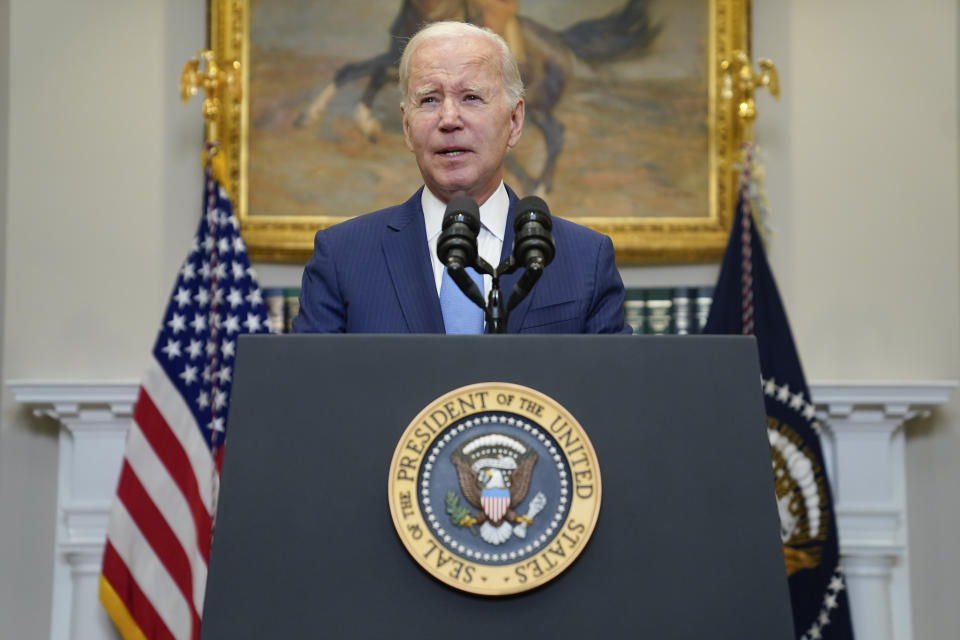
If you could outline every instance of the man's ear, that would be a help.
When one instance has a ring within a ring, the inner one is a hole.
[[[511,114],[510,123],[511,132],[507,142],[508,148],[514,147],[518,142],[521,137],[525,114],[525,105],[524,101],[521,97],[518,101]]]
[[[408,150],[413,151],[413,147],[411,143],[409,132],[409,125],[406,111],[405,106],[403,102],[401,102],[400,107],[402,119],[402,124],[404,136],[405,145],[407,146]]]

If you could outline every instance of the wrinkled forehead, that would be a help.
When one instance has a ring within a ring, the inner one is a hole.
[[[498,89],[502,87],[500,64],[495,45],[484,38],[473,36],[465,37],[440,37],[425,41],[412,53],[410,60],[407,91],[411,93],[422,89],[424,85],[439,83],[467,85],[481,85],[493,89]]]

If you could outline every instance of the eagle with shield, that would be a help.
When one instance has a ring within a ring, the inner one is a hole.
[[[518,439],[499,433],[491,433],[471,439],[453,452],[451,460],[456,469],[461,492],[468,503],[479,511],[472,513],[461,505],[453,491],[447,495],[447,510],[456,525],[473,529],[475,525],[480,525],[480,535],[483,540],[494,545],[503,544],[513,535],[524,539],[528,527],[545,505],[546,499],[541,491],[531,501],[525,516],[515,511],[526,498],[538,455]]]

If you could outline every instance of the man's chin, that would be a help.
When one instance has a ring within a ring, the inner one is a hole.
[[[420,170],[425,183],[436,196],[445,202],[455,195],[466,195],[472,198],[480,204],[494,191],[499,182],[499,178],[491,181],[490,176],[486,176],[475,167],[471,167],[467,170],[448,171],[438,170],[429,172]]]
[[[452,179],[448,177],[445,179],[431,182],[431,189],[439,195],[441,194],[447,199],[456,195],[468,195],[474,198],[475,194],[478,189],[475,181],[464,179]]]

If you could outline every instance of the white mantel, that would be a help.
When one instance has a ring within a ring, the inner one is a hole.
[[[908,640],[912,638],[905,477],[905,426],[912,417],[929,413],[933,407],[944,404],[958,384],[955,380],[924,382],[827,382],[810,385],[823,429],[821,436],[835,503],[842,559],[846,572],[856,635],[873,640]],[[18,402],[31,408],[36,416],[48,416],[60,422],[57,514],[51,640],[76,638],[112,640],[117,636],[97,600],[98,577],[108,513],[122,461],[124,441],[139,387],[135,382],[73,382],[17,381],[7,384]]]

